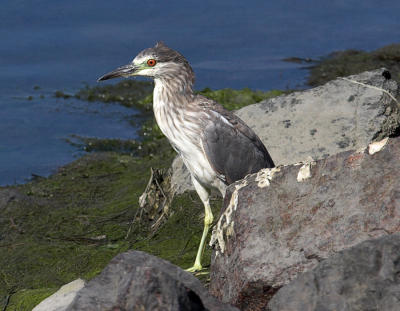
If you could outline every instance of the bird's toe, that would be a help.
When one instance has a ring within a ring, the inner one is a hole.
[[[201,271],[204,268],[200,265],[196,264],[191,267],[187,269],[185,269],[185,271],[193,273]]]

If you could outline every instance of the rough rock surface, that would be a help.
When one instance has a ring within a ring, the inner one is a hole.
[[[78,291],[82,289],[85,285],[85,281],[81,279],[76,280],[71,282],[63,286],[55,293],[49,297],[44,300],[31,311],[65,311],[66,309],[71,303],[75,297]]]
[[[383,69],[363,73],[345,78],[339,78],[319,87],[274,98],[242,108],[236,112],[257,134],[266,146],[276,165],[286,165],[305,160],[309,156],[318,159],[344,151],[362,148],[374,140],[379,140],[396,132],[400,126],[400,113],[398,105],[384,90],[391,93],[394,97],[398,95],[398,86],[394,80],[386,80],[382,75]],[[173,178],[173,186],[180,193],[188,189],[192,189],[188,173],[180,159],[176,159],[174,163]],[[358,83],[363,83],[372,87],[365,86]]]
[[[314,269],[301,275],[294,281],[280,289],[267,306],[272,311],[315,311],[319,310],[330,311],[340,310],[345,311],[360,311],[364,310],[375,311],[400,311],[400,233],[373,240],[367,241],[337,254],[322,262]]]
[[[229,186],[225,200],[225,209],[213,231],[212,241],[215,246],[212,258],[210,292],[223,301],[236,305],[242,310],[263,310],[275,291],[292,280],[300,273],[314,268],[320,260],[327,258],[337,252],[369,239],[400,231],[400,138],[385,139],[362,150],[343,152],[318,161],[263,170]]]
[[[195,311],[206,310],[220,310],[233,311],[238,309],[220,302],[212,297],[197,279],[189,273],[164,260],[139,251],[130,251],[114,257],[107,267],[103,270],[101,274],[92,280],[82,289],[67,310],[84,310],[88,311],[107,310],[119,311],[128,310],[152,310],[156,311],[173,310],[191,310]]]
[[[386,90],[396,96],[398,91],[396,82],[392,80],[386,80],[382,75],[384,68],[347,77],[346,80],[339,78],[319,87],[274,98],[252,106],[244,107],[236,114],[248,123],[260,137],[269,150],[272,157],[278,165],[292,164],[304,160],[309,156],[315,159],[320,159],[346,150],[356,150],[365,146],[375,139],[379,140],[393,134],[400,126],[400,116],[399,107],[382,89]],[[348,81],[351,80],[378,88],[372,88]]]
[[[180,156],[176,156],[172,164],[172,168],[171,187],[173,193],[177,194],[181,194],[187,191],[190,191],[195,190],[191,180],[191,177],[189,172],[186,168],[185,164],[184,164],[182,159]]]

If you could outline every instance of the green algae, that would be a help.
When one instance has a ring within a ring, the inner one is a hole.
[[[323,59],[314,66],[310,68],[310,74],[308,80],[308,84],[312,86],[320,85],[336,78],[360,73],[366,71],[384,67],[390,71],[392,78],[398,82],[400,82],[400,44],[392,44],[370,52],[355,50],[347,50],[334,53]]]
[[[77,148],[83,151],[90,152],[98,152],[113,151],[118,153],[127,154],[131,154],[135,153],[138,149],[138,147],[140,151],[141,142],[134,140],[128,140],[108,138],[104,138],[102,139],[90,137],[85,137],[78,135],[72,134],[69,138],[65,139],[68,143]]]
[[[0,257],[0,298],[5,297],[12,291],[16,291],[22,306],[32,298],[28,293],[45,288],[57,288],[79,277],[89,279],[98,274],[115,255],[130,249],[143,250],[168,260],[182,267],[189,267],[194,259],[202,230],[202,216],[203,206],[194,193],[186,194],[174,200],[171,208],[174,212],[163,227],[150,238],[142,226],[135,226],[130,235],[127,235],[138,208],[138,200],[147,182],[150,166],[169,167],[172,157],[148,157],[141,159],[109,152],[107,153],[92,153],[62,168],[54,175],[23,185],[11,188],[18,193],[6,206],[2,214],[0,226],[2,239],[0,245],[1,250]],[[213,208],[216,213],[221,202],[214,201]],[[22,307],[17,310],[31,310]],[[29,289],[23,296],[19,294]],[[209,257],[209,249],[205,257]]]
[[[0,221],[0,235],[2,239],[0,243],[0,300],[14,290],[18,293],[24,289],[36,289],[52,287],[58,287],[79,277],[89,279],[99,273],[113,256],[131,248],[134,241],[139,238],[140,232],[130,240],[125,237],[138,206],[138,199],[146,185],[150,166],[168,166],[171,159],[167,158],[157,159],[149,157],[142,159],[111,153],[94,153],[80,159],[61,169],[54,175],[24,185],[0,189],[4,192],[8,190],[17,193],[16,198],[11,200],[4,208]]]
[[[151,110],[151,105],[146,101],[142,100],[151,94],[154,86],[152,82],[132,80],[127,79],[112,85],[100,85],[93,87],[87,86],[75,94],[75,97],[82,100],[91,101],[99,101],[107,103],[118,103],[124,106],[141,108],[145,110]]]
[[[240,90],[226,89],[217,90],[213,90],[206,88],[197,93],[216,101],[222,105],[229,110],[236,110],[249,105],[257,103],[263,100],[267,99],[281,95],[286,93],[279,90],[265,91],[255,91],[245,88]]]
[[[59,98],[68,99],[72,97],[72,95],[64,93],[64,92],[59,90],[54,93],[54,97]]]
[[[31,310],[44,299],[51,295],[59,289],[55,288],[39,288],[41,289],[26,290],[22,290],[17,293],[10,296],[7,306],[7,311],[12,311]]]

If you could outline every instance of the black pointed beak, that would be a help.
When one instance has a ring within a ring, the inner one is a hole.
[[[125,77],[129,76],[134,75],[134,74],[138,68],[138,67],[133,64],[129,64],[120,67],[100,77],[97,81],[102,81],[119,77]]]

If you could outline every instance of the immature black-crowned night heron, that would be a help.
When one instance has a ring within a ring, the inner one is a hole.
[[[248,174],[256,172],[263,168],[272,168],[274,164],[266,148],[256,134],[239,118],[214,101],[193,92],[194,76],[193,70],[185,58],[179,53],[171,49],[162,43],[157,43],[154,47],[143,50],[130,63],[102,76],[99,81],[118,77],[141,76],[153,77],[155,82],[153,101],[154,114],[159,127],[176,151],[182,158],[191,175],[193,184],[205,208],[204,229],[194,265],[188,271],[197,271],[202,269],[201,260],[208,231],[213,219],[209,201],[209,190],[216,187],[225,197],[226,186],[244,177]]]

